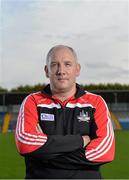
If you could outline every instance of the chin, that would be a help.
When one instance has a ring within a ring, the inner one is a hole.
[[[57,86],[59,85],[55,86],[58,88],[56,89],[67,89],[69,87],[65,85],[61,85]]]
[[[69,86],[64,83],[60,84],[56,84],[56,88],[61,90],[65,89],[69,88],[67,87]]]

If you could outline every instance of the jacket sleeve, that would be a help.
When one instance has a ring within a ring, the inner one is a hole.
[[[96,136],[95,137],[91,137],[91,140],[89,144],[85,148],[82,148],[71,153],[71,152],[54,159],[55,160],[51,163],[56,167],[62,167],[63,169],[64,165],[67,169],[78,169],[78,168],[82,169],[86,169],[88,167],[86,166],[91,167],[92,165],[92,168],[108,162],[112,161],[114,158],[115,150],[115,146],[114,133],[110,117],[110,114],[107,106],[104,100],[99,96],[97,96],[97,100],[94,105],[96,110],[94,114],[94,119],[97,126]],[[93,134],[95,134],[95,132],[93,132],[94,127],[92,130]]]
[[[64,136],[60,135],[53,135],[47,136],[47,135],[43,133],[39,133],[36,129],[38,122],[38,116],[37,107],[35,99],[32,95],[28,95],[30,96],[26,97],[22,104],[19,112],[17,121],[15,137],[17,149],[21,155],[31,154],[29,155],[45,158],[52,158],[63,153],[70,152],[71,152],[80,148],[83,146],[83,141],[81,136],[79,135],[68,135]]]
[[[107,106],[105,102],[102,97],[98,96],[97,97],[97,102],[95,106],[96,110],[94,116],[95,122],[97,126],[96,137],[96,138],[91,140],[91,141],[88,145],[85,150],[85,155],[87,160],[92,163],[97,162],[103,163],[112,161],[114,158],[115,150],[115,146],[114,133],[110,117],[110,114]]]

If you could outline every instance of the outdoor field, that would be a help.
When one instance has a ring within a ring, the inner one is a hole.
[[[13,133],[7,133],[5,134],[0,134],[0,179],[24,179],[25,174],[25,170],[24,159],[18,154],[15,146],[14,135]],[[111,163],[103,165],[103,166],[101,169],[103,178],[106,179],[129,179],[129,131],[120,130],[116,130],[118,131],[115,131],[116,141],[116,153],[115,160]]]

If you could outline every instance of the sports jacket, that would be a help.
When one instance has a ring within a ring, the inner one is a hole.
[[[101,164],[112,161],[114,158],[115,145],[114,140],[114,134],[110,117],[109,111],[105,102],[101,96],[86,92],[77,84],[77,90],[75,96],[68,99],[63,102],[53,96],[50,89],[50,85],[48,85],[44,88],[42,92],[33,93],[26,97],[21,106],[18,117],[16,128],[16,132],[15,136],[16,140],[16,145],[19,153],[25,157],[26,169],[26,178],[47,178],[45,179],[54,178],[76,178],[76,173],[80,172],[80,175],[87,171],[87,175],[91,170],[98,171]],[[92,141],[83,149],[83,142],[82,135],[89,135]],[[39,123],[43,133],[39,133],[36,128],[38,123]]]

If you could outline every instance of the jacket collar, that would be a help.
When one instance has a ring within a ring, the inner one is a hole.
[[[79,98],[80,97],[85,94],[86,94],[86,93],[79,84],[76,84],[76,88],[75,99]],[[43,90],[42,89],[42,93],[43,93],[49,96],[52,96],[52,93],[50,88],[50,84],[49,84],[48,85],[47,84]]]

